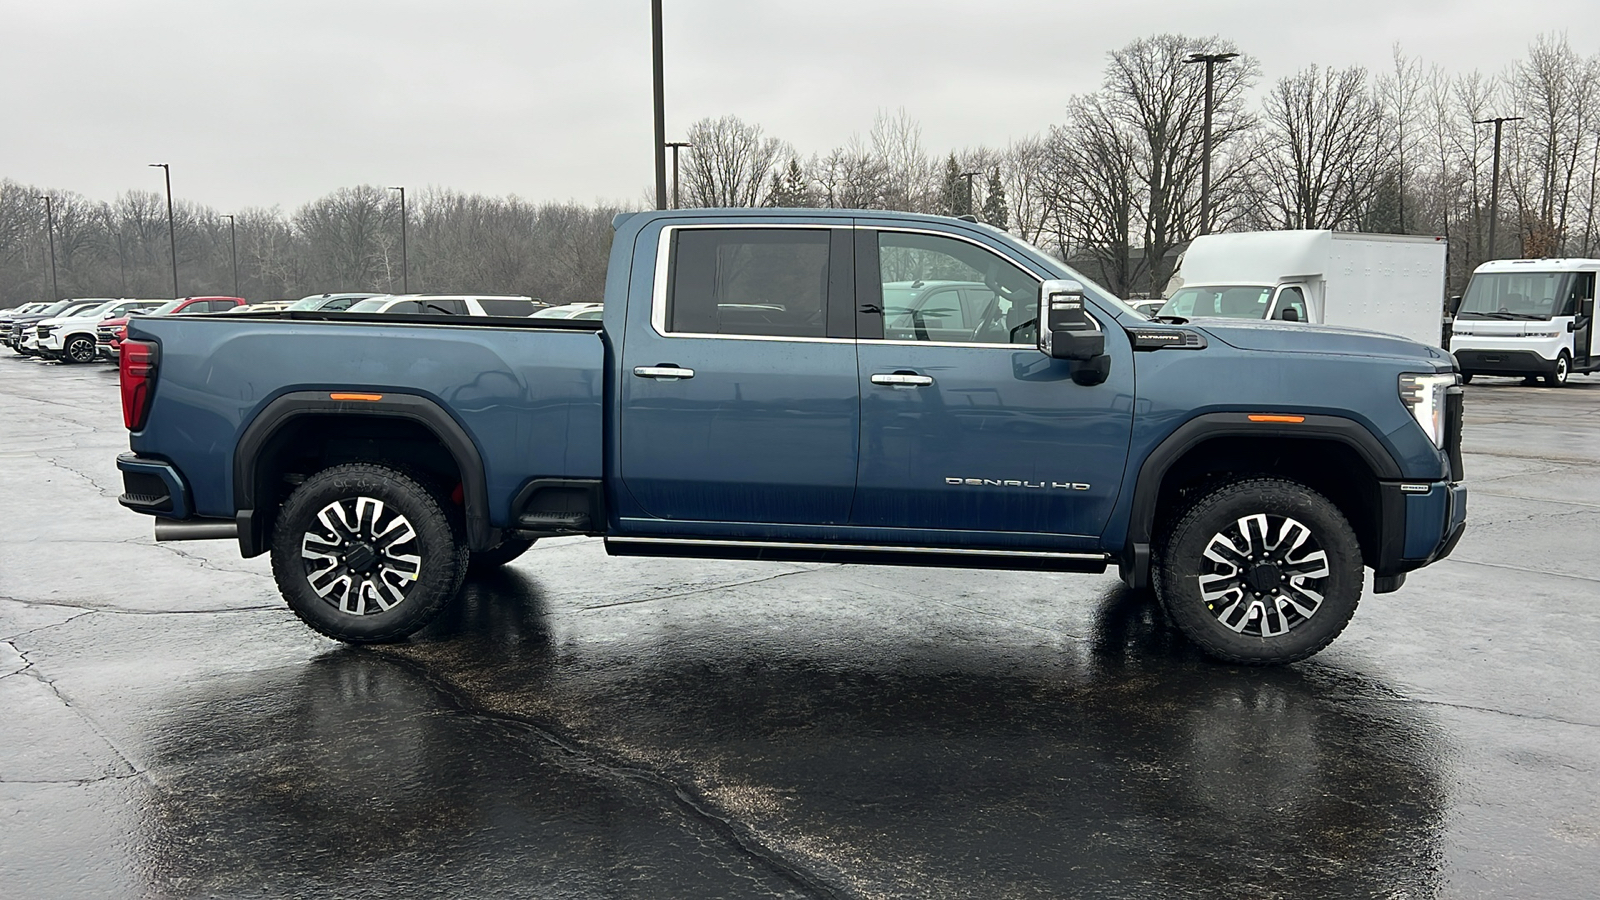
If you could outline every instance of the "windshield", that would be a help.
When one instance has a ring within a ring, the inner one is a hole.
[[[326,295],[316,295],[301,299],[288,306],[287,310],[315,310],[319,308],[323,302],[327,299]]]
[[[177,308],[185,301],[181,298],[165,302],[152,309],[144,311],[140,314],[151,315],[165,315],[170,313]]]
[[[1472,319],[1549,320],[1553,315],[1570,314],[1558,308],[1559,301],[1567,297],[1569,284],[1573,274],[1569,272],[1499,272],[1475,274],[1471,280],[1458,312],[1458,317]]]
[[[1249,319],[1265,319],[1272,292],[1272,286],[1250,285],[1214,285],[1184,287],[1175,292],[1161,308],[1160,315],[1189,318],[1200,317],[1215,317]]]
[[[363,300],[351,306],[347,311],[352,313],[361,312],[376,312],[381,311],[388,299],[379,297]]]
[[[1006,239],[1028,250],[1039,260],[1047,260],[1053,265],[1063,270],[1066,278],[1078,281],[1094,288],[1094,296],[1112,306],[1115,310],[1129,313],[1142,319],[1148,319],[1149,315],[1138,310],[1080,273],[1068,266],[1054,254],[1049,253],[1032,243],[1014,235],[1006,234]]]
[[[96,300],[87,302],[77,302],[68,306],[57,316],[62,318],[85,315],[104,307],[114,306],[115,300],[107,301]]]

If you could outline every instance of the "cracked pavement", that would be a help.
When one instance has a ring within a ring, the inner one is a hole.
[[[1400,593],[1366,598],[1345,635],[1312,661],[1263,672],[1209,664],[1187,647],[1143,597],[1106,576],[608,558],[594,539],[548,540],[501,572],[469,581],[459,602],[414,641],[375,649],[347,649],[304,628],[277,598],[265,557],[243,561],[230,541],[154,545],[149,519],[120,509],[114,455],[127,447],[110,367],[43,364],[4,354],[0,359],[0,896],[26,897],[1152,897],[1581,897],[1600,879],[1600,612],[1593,559],[1600,535],[1600,377],[1581,377],[1559,392],[1484,378],[1468,388],[1466,442],[1472,526],[1453,558],[1415,574]]]

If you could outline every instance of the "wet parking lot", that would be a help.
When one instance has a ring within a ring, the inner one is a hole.
[[[155,545],[149,519],[120,509],[114,455],[127,447],[111,367],[44,364],[4,354],[0,370],[0,896],[661,897],[1520,897],[1593,897],[1600,862],[1600,376],[1578,377],[1560,391],[1483,378],[1468,388],[1465,440],[1471,527],[1453,558],[1415,574],[1400,593],[1367,597],[1344,636],[1312,660],[1273,670],[1245,670],[1206,662],[1115,577],[816,565],[607,558],[596,539],[548,540],[495,576],[470,580],[459,602],[417,640],[385,648],[349,649],[313,634],[281,604],[264,558],[240,560],[231,541]]]

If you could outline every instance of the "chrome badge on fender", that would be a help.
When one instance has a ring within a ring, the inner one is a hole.
[[[945,484],[952,486],[968,486],[1019,487],[1029,489],[1066,490],[1086,491],[1091,488],[1091,484],[1081,483],[1046,481],[1041,481],[946,477]]]

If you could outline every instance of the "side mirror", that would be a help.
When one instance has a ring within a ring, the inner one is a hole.
[[[1042,283],[1039,290],[1037,320],[1041,325],[1038,332],[1038,350],[1051,358],[1083,362],[1091,361],[1104,354],[1105,341],[1104,334],[1086,312],[1084,306],[1084,289],[1082,283],[1065,280],[1050,280]]]
[[[1300,318],[1298,310],[1292,307],[1289,307],[1282,310],[1280,317],[1281,321],[1292,322],[1299,322]]]
[[[1453,316],[1458,313],[1463,299],[1461,295],[1456,295],[1449,298],[1448,305],[1449,313]]]

